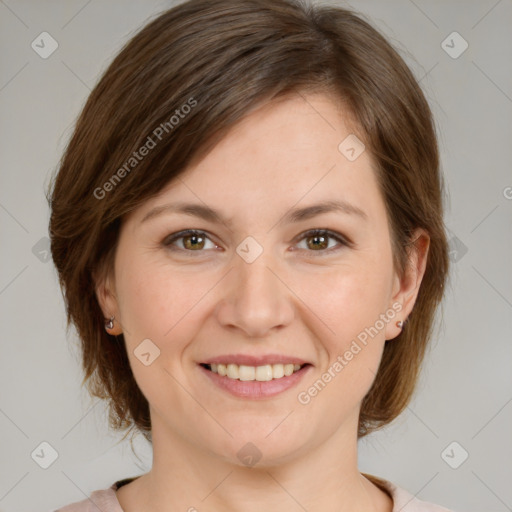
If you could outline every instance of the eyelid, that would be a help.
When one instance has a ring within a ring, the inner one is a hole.
[[[206,238],[217,246],[216,242],[212,238],[208,232],[195,229],[186,229],[169,235],[165,237],[162,243],[166,248],[184,253],[205,252],[205,250],[192,251],[176,247],[173,243],[178,240],[185,237],[194,235]],[[325,236],[334,239],[342,246],[351,247],[354,245],[352,241],[340,233],[324,228],[314,228],[301,233],[293,241],[294,245],[306,238],[316,236]],[[314,251],[308,251],[300,248],[299,251],[303,251],[314,254],[316,251],[319,256],[323,254],[329,254],[340,249],[340,247],[332,247],[329,249]]]

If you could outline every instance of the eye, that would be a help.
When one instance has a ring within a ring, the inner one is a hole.
[[[298,248],[302,250],[308,250],[308,252],[314,252],[329,253],[336,248],[329,244],[329,239],[337,241],[341,246],[349,246],[350,244],[344,237],[337,233],[323,229],[315,229],[308,231],[301,236],[300,241],[305,241],[306,248]]]
[[[218,246],[212,242],[204,232],[193,230],[185,230],[171,235],[164,240],[163,244],[171,250],[179,250],[191,252],[199,252],[203,249],[214,248]],[[180,248],[174,243],[179,240],[182,240]],[[207,241],[209,241],[213,247],[205,247]]]
[[[162,242],[164,246],[173,251],[189,252],[201,252],[205,249],[215,249],[219,246],[212,242],[205,232],[190,229],[170,235]],[[334,250],[338,250],[329,243],[329,239],[337,241],[339,246],[349,246],[352,244],[341,235],[332,231],[323,229],[313,229],[302,234],[298,240],[301,242],[305,241],[307,247],[297,247],[301,250],[305,250],[309,252],[329,253]],[[208,241],[212,246],[207,247]]]

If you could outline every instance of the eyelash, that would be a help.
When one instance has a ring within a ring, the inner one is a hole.
[[[175,233],[166,237],[162,243],[167,248],[172,251],[177,251],[191,254],[189,253],[200,252],[204,252],[205,249],[196,251],[192,250],[184,249],[173,246],[173,242],[188,236],[194,236],[194,235],[206,238],[214,243],[207,234],[206,232],[190,229]],[[323,236],[334,239],[342,246],[351,247],[352,243],[338,233],[325,229],[314,229],[304,232],[296,243],[298,243],[307,238],[319,236]],[[299,249],[312,253],[319,252],[318,256],[329,254],[342,248],[340,247],[332,248],[315,251],[311,250]]]

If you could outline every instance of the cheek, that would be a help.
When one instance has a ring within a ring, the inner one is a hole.
[[[346,407],[350,408],[363,399],[371,386],[378,370],[385,342],[385,325],[380,318],[388,310],[389,290],[392,274],[391,256],[383,251],[378,257],[372,253],[360,254],[351,264],[340,266],[328,274],[307,278],[301,276],[301,293],[307,298],[307,303],[325,326],[322,330],[320,351],[324,351],[326,357],[322,362],[323,383],[318,384],[322,390],[322,403],[337,402],[340,407],[339,414],[344,415]]]
[[[297,289],[300,290],[297,294],[326,326],[325,331],[331,340],[331,345],[342,348],[343,342],[356,336],[359,332],[372,325],[387,308],[389,297],[389,285],[391,277],[391,272],[384,263],[369,257],[365,263],[362,257],[360,262],[339,266],[327,273],[322,274],[308,275],[302,274],[297,277]]]
[[[378,370],[385,342],[385,331],[379,322],[380,316],[387,308],[387,281],[378,270],[362,272],[353,271],[337,272],[316,280],[316,287],[311,284],[308,303],[324,325],[318,347],[325,355],[317,372],[311,380],[302,386],[299,401],[313,407],[310,411],[317,411],[319,415],[323,414],[323,408],[328,407],[336,425],[343,421],[358,405],[370,389]],[[320,332],[318,326],[315,332]],[[317,320],[316,325],[321,325]]]
[[[193,272],[185,273],[177,271],[159,260],[141,254],[119,261],[119,292],[121,313],[132,335],[164,340],[172,336],[173,330],[187,326],[187,319],[206,291],[207,287]]]
[[[199,323],[194,320],[194,315],[200,308],[193,308],[199,302],[204,291],[192,274],[184,276],[171,271],[169,267],[140,256],[119,262],[118,284],[119,307],[126,333],[124,337],[131,367],[137,384],[152,405],[158,407],[168,403],[180,404],[180,387],[175,384],[174,378],[184,383],[183,369],[181,365],[183,353],[195,335]],[[149,353],[145,363],[143,357],[143,353]]]

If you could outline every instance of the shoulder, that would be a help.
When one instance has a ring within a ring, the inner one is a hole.
[[[453,512],[445,507],[418,499],[406,490],[390,482],[387,482],[389,490],[393,498],[394,503],[393,512],[403,511],[404,512]]]
[[[93,491],[88,498],[69,504],[58,509],[52,512],[98,512],[99,509],[103,512],[123,512],[116,495],[117,486],[118,482],[113,484],[113,485],[106,489]]]
[[[454,511],[439,505],[424,501],[417,498],[406,490],[389,481],[371,475],[363,474],[367,478],[382,489],[388,492],[393,500],[393,507],[392,512],[454,512]]]

